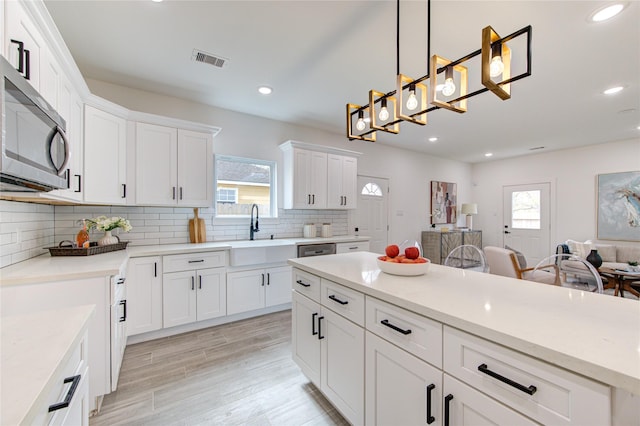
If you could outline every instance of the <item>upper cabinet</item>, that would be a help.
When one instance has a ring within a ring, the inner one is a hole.
[[[3,3],[5,7],[5,14],[4,55],[8,60],[30,83],[37,91],[40,91],[40,78],[41,54],[45,50],[44,41],[36,26],[20,3],[16,1],[8,1]]]
[[[280,145],[284,153],[284,209],[356,209],[357,193],[357,158],[361,153],[292,141],[288,141]]]
[[[141,205],[211,207],[213,203],[213,134],[143,123],[135,123],[135,174],[136,204]]]
[[[126,204],[127,198],[126,145],[126,120],[122,118],[85,104],[85,115],[84,128],[85,132],[84,155],[84,201],[92,203],[118,205]]]

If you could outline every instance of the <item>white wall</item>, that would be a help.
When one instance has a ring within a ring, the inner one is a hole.
[[[502,189],[504,185],[511,185],[544,182],[551,182],[552,205],[556,207],[552,214],[551,250],[557,244],[567,239],[581,240],[596,239],[596,179],[599,174],[640,170],[640,138],[567,150],[558,151],[472,165],[472,198],[478,205],[478,215],[474,217],[474,228],[483,230],[483,245],[501,245],[503,221],[502,204]]]
[[[337,147],[364,153],[359,159],[358,172],[363,175],[390,178],[390,229],[389,242],[401,242],[406,239],[420,240],[420,232],[429,228],[430,180],[438,180],[457,183],[459,204],[470,201],[470,189],[471,166],[465,163],[443,159],[379,144],[359,141],[348,141],[340,127],[335,133],[295,125],[208,106],[176,98],[88,79],[88,84],[92,93],[132,110],[178,118],[221,127],[222,131],[214,138],[214,153],[274,161],[278,161],[278,173],[279,191],[282,191],[282,154],[278,145],[289,139],[310,143]],[[282,197],[279,197],[279,206],[282,207]],[[459,224],[463,224],[465,218],[460,218]]]

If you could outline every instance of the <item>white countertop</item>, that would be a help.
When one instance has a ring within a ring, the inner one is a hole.
[[[129,257],[139,257],[212,251],[221,250],[229,250],[235,247],[256,247],[313,244],[331,242],[339,243],[344,242],[369,241],[370,237],[356,236],[337,236],[328,238],[313,238],[269,239],[226,241],[191,244],[178,244],[135,246],[131,246],[124,250],[89,256],[64,256],[54,257],[46,254],[0,269],[0,286],[49,282],[116,275],[122,272]]]
[[[365,252],[294,259],[288,260],[291,265],[409,310],[503,345],[593,379],[640,395],[640,305],[638,301],[553,286],[432,264],[427,274],[415,277],[403,277],[382,273],[376,263],[377,254]]]
[[[94,311],[94,306],[90,305],[25,315],[2,317],[1,334],[1,358],[0,375],[1,379],[0,408],[1,406],[0,425],[32,424],[37,408],[41,408],[50,390],[54,386],[53,379],[60,375],[59,371],[68,360],[87,326],[88,321]]]

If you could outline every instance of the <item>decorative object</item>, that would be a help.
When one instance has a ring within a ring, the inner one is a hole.
[[[597,238],[601,240],[640,241],[640,171],[605,174],[600,174],[597,178]]]
[[[59,243],[58,247],[47,247],[52,257],[65,256],[88,256],[126,249],[128,241],[122,242],[115,244],[103,246],[98,246],[96,242],[92,242],[86,247],[74,247],[73,242],[66,240]]]
[[[427,124],[427,113],[441,108],[463,113],[467,111],[467,99],[487,91],[494,92],[501,100],[508,100],[511,95],[510,87],[511,83],[531,75],[531,49],[532,27],[527,26],[507,36],[501,38],[490,25],[482,30],[481,48],[452,62],[437,55],[431,55],[430,33],[431,29],[431,0],[427,0],[426,40],[427,48],[427,74],[414,80],[400,72],[400,0],[396,0],[396,88],[388,93],[371,90],[369,94],[369,104],[363,106],[350,103],[346,104],[346,126],[348,139],[375,142],[377,131],[399,134],[399,123],[406,121],[421,125]],[[526,60],[525,71],[511,77],[511,50],[506,43],[526,34],[526,52],[517,52]],[[482,88],[468,92],[467,66],[461,65],[481,54],[480,64]],[[440,73],[445,73],[442,84],[437,80]],[[428,98],[431,105],[427,105]]]
[[[457,220],[457,185],[454,183],[450,183],[438,181],[431,181],[431,224],[454,224]]]
[[[602,258],[598,253],[596,249],[592,249],[589,254],[586,258],[587,261],[593,265],[596,269],[600,267],[601,266],[603,262]]]
[[[466,227],[470,230],[472,230],[472,216],[478,213],[477,208],[477,204],[473,203],[463,203],[461,209],[461,214],[465,214],[466,216]]]
[[[119,228],[128,233],[132,228],[129,221],[127,219],[120,217],[112,217],[100,216],[92,219],[84,219],[88,224],[88,229],[96,229],[105,232],[104,236],[98,240],[98,245],[102,246],[115,244],[119,243],[119,237],[111,235],[111,231]]]
[[[429,259],[424,259],[427,261],[424,263],[395,263],[383,261],[384,260],[376,259],[378,267],[385,273],[393,275],[406,276],[417,276],[426,274],[429,269],[431,263]]]

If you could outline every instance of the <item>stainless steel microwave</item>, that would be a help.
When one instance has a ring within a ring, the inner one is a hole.
[[[2,140],[0,166],[0,191],[47,191],[67,187],[67,172],[66,168],[69,158],[69,146],[65,132],[66,123],[60,116],[7,60],[0,56],[0,66],[2,73],[0,100],[0,127]]]

